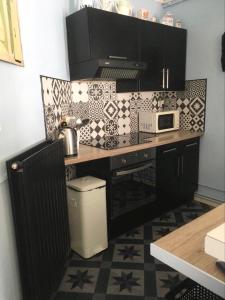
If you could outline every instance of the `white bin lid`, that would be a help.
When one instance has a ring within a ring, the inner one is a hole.
[[[78,178],[67,182],[67,186],[75,190],[83,192],[92,190],[97,188],[102,187],[106,185],[106,181],[92,176],[87,176],[79,178]]]

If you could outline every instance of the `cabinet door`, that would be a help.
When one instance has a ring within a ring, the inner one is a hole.
[[[186,57],[186,37],[187,33],[186,30],[169,26],[164,26],[164,55],[166,71],[166,90],[184,90],[185,86],[185,79]]]
[[[140,81],[140,91],[157,90],[163,90],[163,66],[164,62],[163,53],[163,26],[159,24],[147,21],[140,21],[140,29],[141,51],[141,60],[147,62],[148,66],[142,77]]]
[[[187,142],[185,142],[181,143],[181,148],[180,153],[181,151],[180,162],[180,198],[184,200],[191,200],[193,197],[194,192],[197,190],[198,182],[199,159],[199,139],[194,139]]]
[[[179,172],[178,157],[178,149],[177,144],[171,144],[157,148],[157,162],[156,171],[157,199],[161,209],[172,208],[177,201],[178,197],[179,189],[179,181],[178,176]]]
[[[90,37],[91,43],[91,58],[109,58],[109,56],[123,57],[129,60],[138,60],[138,48],[139,44],[138,31],[138,26],[137,19],[132,17],[124,16],[120,14],[113,13],[97,9],[88,8],[89,22],[89,28],[91,31]]]

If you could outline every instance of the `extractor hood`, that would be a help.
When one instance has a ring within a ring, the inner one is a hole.
[[[70,68],[70,74],[71,78],[78,79],[93,79],[91,78],[100,79],[135,79],[139,78],[141,74],[146,68],[147,64],[143,62],[134,61],[130,61],[122,59],[114,58],[108,59],[93,59],[79,63],[73,65],[73,68]]]
[[[67,28],[67,35],[70,76],[70,80],[91,79],[135,79],[139,78],[141,74],[148,66],[145,62],[140,61],[140,48],[139,25],[137,18],[126,16],[89,7],[87,7],[74,13],[66,18]]]

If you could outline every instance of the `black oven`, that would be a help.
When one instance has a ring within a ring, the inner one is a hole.
[[[78,169],[78,175],[93,175],[106,180],[107,184],[107,208],[108,230],[110,237],[115,237],[149,220],[154,214],[157,208],[155,186],[155,162],[156,152],[155,148],[149,148],[149,149],[137,151],[105,159],[98,160],[81,165]]]

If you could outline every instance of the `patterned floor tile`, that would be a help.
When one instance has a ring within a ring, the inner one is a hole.
[[[85,268],[77,267],[79,268],[73,267],[69,267],[66,272],[64,279],[59,288],[59,291],[69,292],[86,293],[94,293],[97,281],[99,270],[100,269],[94,268],[88,268],[90,269]]]
[[[157,295],[160,297],[164,297],[166,294],[168,292],[177,286],[181,281],[185,279],[185,277],[177,272],[165,272],[157,271],[156,274],[157,293]]]
[[[143,240],[144,238],[144,227],[142,226],[129,231],[126,233],[118,237],[118,239],[132,239],[134,240],[139,239]]]
[[[152,224],[157,223],[176,223],[176,218],[174,213],[173,212],[170,212],[162,214],[159,218],[155,218],[152,220]]]
[[[115,246],[113,258],[113,262],[122,262],[127,263],[131,262],[140,263],[144,263],[144,245],[130,244],[116,244]]]
[[[151,256],[149,246],[154,239],[159,237],[194,219],[202,214],[207,212],[210,208],[206,205],[195,202],[192,202],[181,206],[156,218],[137,228],[109,242],[108,249],[89,259],[84,259],[74,252],[69,261],[67,270],[54,300],[94,300],[163,300],[166,293],[177,285],[182,280],[184,280],[184,276],[175,271],[160,261]]]
[[[116,269],[112,269],[110,273],[109,283],[108,286],[107,290],[107,294],[119,295],[124,296],[122,295],[135,296],[144,296],[144,271],[136,270],[128,270],[124,269],[122,270]]]
[[[153,239],[154,241],[160,238],[176,229],[176,227],[172,226],[152,226],[152,233]]]

